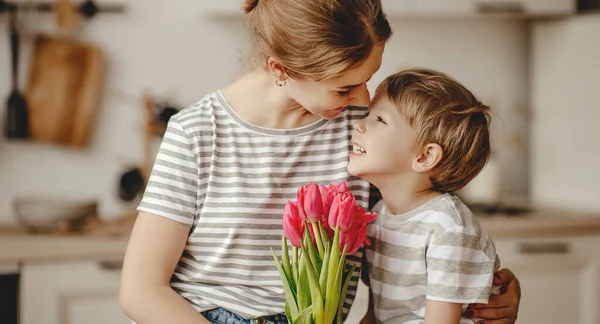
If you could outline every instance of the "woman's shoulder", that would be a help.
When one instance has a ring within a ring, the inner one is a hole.
[[[217,111],[221,108],[221,104],[218,98],[218,91],[214,91],[206,95],[199,100],[189,105],[170,117],[180,123],[184,126],[192,124],[199,122],[208,118],[211,119]]]

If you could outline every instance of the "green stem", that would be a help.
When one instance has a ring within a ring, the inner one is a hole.
[[[318,252],[321,259],[322,260],[324,256],[324,247],[321,235],[321,232],[318,223],[320,222],[316,221],[318,222],[311,222],[311,226],[312,226],[316,243]]]
[[[294,246],[292,249],[292,268],[293,280],[296,285],[297,285],[298,281],[298,248]]]
[[[340,237],[340,232],[339,227],[336,227],[329,258],[328,263],[328,272],[327,287],[326,291],[332,291],[333,280],[331,278],[332,274],[335,278],[335,274],[338,270],[338,266],[340,255],[339,245]]]

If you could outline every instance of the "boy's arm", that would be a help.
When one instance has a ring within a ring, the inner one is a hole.
[[[426,252],[427,276],[427,286],[426,323],[450,323],[455,324],[459,323],[462,313],[462,305],[470,303],[488,303],[496,261],[495,246],[489,238],[464,231],[459,227],[455,228],[450,228],[432,237]],[[484,233],[480,235],[488,236]]]
[[[425,324],[457,324],[460,322],[462,311],[462,304],[457,303],[453,303],[443,302],[431,300],[427,300],[426,305],[425,320]]]

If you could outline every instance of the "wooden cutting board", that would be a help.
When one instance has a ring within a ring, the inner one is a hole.
[[[93,128],[103,79],[104,61],[103,55],[100,49],[92,45],[80,42],[73,39],[41,35],[36,38],[30,69],[30,73],[25,94],[28,103],[30,120],[30,131],[32,139],[42,141],[52,142],[70,146],[83,147],[88,144]]]

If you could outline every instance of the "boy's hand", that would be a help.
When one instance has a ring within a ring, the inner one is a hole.
[[[465,314],[468,317],[486,319],[477,323],[492,324],[514,324],[517,318],[521,294],[519,282],[510,269],[501,269],[494,274],[494,284],[501,285],[500,295],[490,296],[489,304],[471,304]]]

